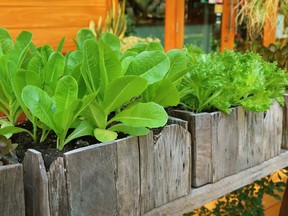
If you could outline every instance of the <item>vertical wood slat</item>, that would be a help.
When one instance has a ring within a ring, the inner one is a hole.
[[[226,114],[221,112],[215,112],[211,114],[211,119],[212,139],[211,137],[212,145],[212,159],[213,183],[227,176],[234,174],[238,172],[238,140],[238,136],[237,113],[235,108],[233,108],[230,114]],[[201,145],[201,143],[197,143],[197,145]]]
[[[24,179],[25,195],[26,215],[29,216],[46,216],[50,215],[49,203],[48,186],[48,179],[44,164],[41,153],[37,151],[32,149],[28,149],[24,159],[23,165],[24,171]]]
[[[67,183],[70,211],[70,216],[87,215],[139,215],[139,197],[140,189],[138,140],[136,136],[106,144],[95,145],[86,147],[79,150],[75,150],[64,154],[64,160],[66,161],[67,177]]]
[[[235,2],[236,4],[236,0],[223,0],[223,9],[221,27],[221,51],[223,51],[226,49],[232,50],[234,49],[234,45],[235,27],[235,22],[236,10],[234,6]],[[232,14],[231,12],[232,9]]]
[[[62,157],[59,157],[51,164],[48,173],[48,186],[49,198],[50,216],[67,216],[69,215],[68,208],[68,199],[67,195],[66,178],[65,174],[64,161]]]
[[[0,215],[6,216],[24,216],[25,214],[24,192],[23,179],[23,168],[21,164],[16,164],[12,165],[8,165],[2,166],[0,168]]]
[[[140,200],[141,204],[141,214],[143,214],[166,203],[186,195],[190,192],[191,181],[190,177],[191,163],[190,157],[191,153],[190,145],[191,141],[190,134],[185,129],[178,125],[172,125],[164,127],[160,134],[154,135],[151,131],[147,136],[139,137],[140,158],[141,158],[140,164],[141,176],[141,196]]]
[[[263,142],[264,156],[264,160],[267,160],[271,158],[275,157],[279,155],[281,150],[282,139],[283,129],[282,131],[283,125],[283,109],[274,99],[273,103],[270,108],[267,112],[264,112],[263,129]]]
[[[285,102],[284,100],[283,115],[283,125],[282,130],[283,128],[282,134],[283,132],[282,137],[282,143],[281,147],[284,149],[288,150],[288,94],[285,94],[284,97]]]
[[[207,113],[203,113],[195,114],[196,113],[180,110],[170,110],[169,115],[173,116],[177,118],[182,119],[188,122],[188,129],[191,134],[191,143],[192,153],[191,157],[192,163],[192,179],[191,183],[193,187],[197,187],[211,182],[213,181],[213,176],[212,145],[212,132],[211,119],[211,115]]]
[[[239,133],[238,140],[239,138],[239,157],[238,159],[240,163],[238,163],[238,170],[240,171],[257,165],[263,162],[264,160],[263,134],[263,113],[252,112],[246,110],[242,107],[238,107],[237,110],[238,134]]]
[[[184,41],[184,23],[185,5],[185,1],[183,0],[178,1],[174,0],[168,0],[166,1],[165,12],[165,28],[164,26],[165,32],[165,36],[164,40],[165,50],[167,51],[174,48],[182,48]]]

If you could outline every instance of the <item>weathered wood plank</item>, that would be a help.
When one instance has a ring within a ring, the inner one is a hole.
[[[12,165],[0,166],[0,215],[6,216],[24,216],[25,214],[24,192],[23,181],[23,170],[22,165],[18,164],[14,164],[16,165]]]
[[[190,145],[191,141],[189,132],[180,126],[178,125],[170,125],[164,127],[160,134],[155,135],[151,132],[146,136],[139,137],[140,155],[141,185],[141,215],[154,208],[188,194],[190,190],[191,182],[190,169],[191,171],[191,162],[190,158],[191,152]]]
[[[285,103],[284,101],[283,114],[283,124],[282,131],[283,129],[282,134],[282,142],[281,147],[284,149],[288,149],[288,94],[285,94],[284,97]]]
[[[238,160],[238,171],[246,169],[259,164],[264,161],[263,136],[263,113],[258,113],[245,110],[243,107],[237,107],[237,115],[238,131],[239,135],[238,137],[239,141]]]
[[[180,198],[156,208],[145,214],[145,216],[151,216],[174,215],[181,215],[201,206],[224,195],[253,182],[276,171],[288,166],[288,151],[283,151],[280,155],[264,162],[257,166],[252,167],[240,172],[236,174],[225,178],[219,181],[212,184],[209,184],[199,188],[193,188],[187,196]]]
[[[53,216],[68,216],[68,202],[66,182],[65,170],[64,165],[64,161],[62,157],[59,157],[51,164],[49,169],[48,176],[48,182],[50,209],[50,215]]]
[[[238,163],[237,165],[238,157],[238,148],[239,138],[237,120],[237,115],[236,108],[233,108],[230,114],[226,114],[221,112],[217,112],[211,113],[212,119],[211,117],[212,139],[211,137],[212,145],[212,160],[213,182],[214,182],[227,176],[234,174],[238,172]],[[202,145],[199,142],[198,145]]]
[[[24,184],[25,194],[26,216],[45,216],[50,215],[49,203],[48,190],[48,179],[43,159],[41,153],[33,149],[29,149],[26,154],[24,158],[23,164],[24,172]]]
[[[188,122],[188,129],[191,134],[191,140],[192,156],[191,154],[192,162],[192,186],[196,187],[212,182],[213,171],[212,170],[212,140],[211,115],[208,113],[201,113],[197,114],[192,112],[181,110],[172,110],[168,113],[171,115],[184,120]]]
[[[167,124],[168,125],[175,124],[179,125],[185,129],[188,130],[188,122],[181,119],[169,116],[169,118]]]
[[[110,143],[89,146],[78,150],[74,150],[64,154],[66,169],[68,196],[70,212],[70,216],[87,215],[139,215],[139,200],[140,186],[138,137],[131,137]]]
[[[275,101],[273,101],[273,103],[270,108],[267,112],[265,112],[263,124],[263,142],[264,156],[264,160],[267,160],[274,157],[279,155],[280,154],[282,139],[283,117],[283,110],[281,106]]]

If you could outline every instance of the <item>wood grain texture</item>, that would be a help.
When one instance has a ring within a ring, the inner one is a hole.
[[[146,136],[139,137],[140,157],[141,183],[141,215],[154,208],[186,195],[189,193],[191,185],[190,178],[191,162],[190,157],[191,153],[190,144],[191,143],[190,136],[187,130],[178,125],[170,125],[164,127],[160,134],[154,134],[151,132]]]
[[[89,21],[93,19],[98,19],[99,15],[97,14],[103,14],[104,8],[104,4],[102,7],[82,6],[69,6],[69,10],[67,10],[67,5],[66,7],[54,6],[53,8],[47,7],[5,7],[1,8],[0,18],[1,22],[1,27],[4,27],[8,29],[23,29],[30,28],[28,29],[41,28],[49,32],[49,28],[61,28],[74,27],[83,28],[89,26]],[[13,19],[10,18],[13,17]]]
[[[105,4],[105,1],[93,0],[84,0],[80,1],[76,0],[60,0],[62,1],[56,0],[48,0],[50,1],[44,0],[12,0],[8,1],[2,0],[0,2],[0,6],[26,6],[24,7],[39,6],[51,7],[58,6],[79,6],[83,5],[96,6]]]
[[[263,134],[263,113],[258,113],[246,110],[242,107],[237,107],[237,115],[238,131],[239,135],[238,137],[239,141],[238,160],[238,171],[240,171],[262,163],[264,160]]]
[[[190,194],[186,196],[170,202],[152,210],[144,215],[147,216],[180,215],[188,212],[222,196],[231,192],[237,189],[253,182],[276,171],[288,166],[288,151],[283,151],[280,155],[251,168],[245,170],[231,176],[225,178],[215,183],[206,185],[202,187],[198,188],[193,188],[190,192]]]
[[[41,153],[33,149],[29,149],[26,154],[23,161],[24,175],[25,200],[26,210],[26,216],[45,216],[50,215],[49,203],[48,188],[48,179],[43,160]]]
[[[93,145],[66,153],[64,155],[67,173],[67,184],[70,215],[74,216],[83,215],[139,215],[139,201],[140,187],[139,164],[139,158],[138,141],[137,137],[131,137],[110,143]]]
[[[180,110],[172,110],[168,113],[171,115],[184,120],[188,122],[188,129],[191,134],[191,140],[192,156],[191,154],[192,162],[192,186],[195,187],[201,186],[210,182],[212,182],[212,178],[213,174],[212,169],[212,142],[211,115],[207,113],[202,113],[196,114],[192,112]]]
[[[267,160],[274,157],[279,155],[280,154],[282,139],[283,117],[283,110],[281,106],[275,101],[273,101],[273,103],[270,108],[267,112],[265,112],[263,123],[263,142],[264,156],[264,160]]]
[[[24,216],[25,214],[24,192],[23,179],[23,168],[21,164],[14,164],[16,165],[11,165],[1,166],[0,169],[0,215],[6,216]]]
[[[283,124],[282,131],[283,129],[282,134],[282,142],[281,147],[284,149],[288,149],[288,94],[285,94],[284,97],[285,102],[284,100],[283,115]]]
[[[213,182],[217,181],[227,176],[234,174],[238,172],[238,148],[239,138],[237,120],[237,113],[235,107],[230,114],[226,114],[221,112],[217,112],[211,113],[211,123],[212,135],[211,139],[212,143],[212,160]],[[201,145],[200,141],[197,145]]]
[[[38,46],[49,43],[55,49],[62,37],[66,37],[66,41],[63,50],[64,53],[70,50],[75,50],[75,46],[72,40],[75,36],[78,30],[82,28],[88,28],[90,20],[94,20],[97,22],[100,16],[105,17],[107,13],[111,0],[84,0],[80,1],[72,0],[63,0],[59,1],[55,0],[50,1],[38,0],[12,0],[10,1],[0,1],[0,7],[1,11],[0,16],[0,26],[8,29],[14,39],[15,39],[20,32],[24,30],[27,30],[33,33],[33,42]]]
[[[50,215],[53,216],[68,216],[68,199],[67,195],[66,178],[65,174],[64,161],[62,157],[59,157],[51,164],[48,173],[48,181],[49,197]]]

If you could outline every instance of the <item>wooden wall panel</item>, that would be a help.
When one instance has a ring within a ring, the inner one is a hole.
[[[33,42],[37,45],[49,44],[56,48],[62,37],[66,37],[66,40],[63,51],[74,50],[75,46],[72,39],[76,37],[76,33],[82,28],[88,27],[90,20],[94,19],[97,23],[98,18],[101,16],[105,17],[111,0],[60,0],[12,0],[8,1],[0,0],[0,26],[8,29],[14,39],[21,31],[26,30],[33,33]]]

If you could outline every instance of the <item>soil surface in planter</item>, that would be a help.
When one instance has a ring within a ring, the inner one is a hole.
[[[58,157],[62,157],[65,152],[75,149],[87,146],[92,143],[92,144],[101,143],[91,136],[83,137],[73,140],[67,144],[66,144],[64,148],[60,152],[57,148],[57,137],[54,132],[50,132],[44,142],[38,143],[33,143],[33,139],[31,137],[28,133],[22,133],[14,134],[11,139],[13,143],[17,143],[19,145],[16,149],[16,154],[20,163],[22,162],[26,153],[28,149],[34,149],[42,153],[42,155],[46,169],[48,170],[52,162]],[[32,132],[32,124],[27,121],[18,125],[18,126],[26,129]],[[38,137],[40,137],[41,131],[38,131]]]

